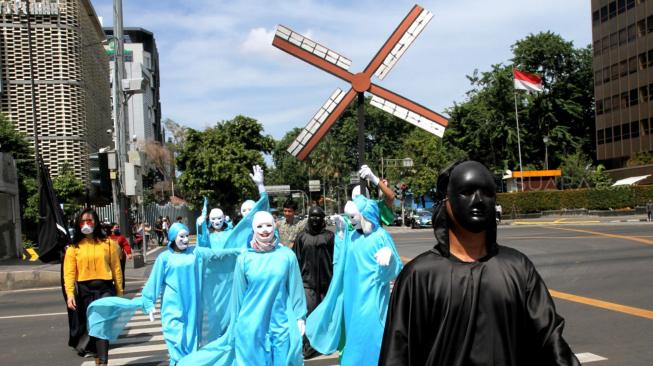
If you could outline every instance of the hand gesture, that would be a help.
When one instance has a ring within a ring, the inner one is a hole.
[[[378,185],[379,181],[379,178],[375,176],[371,169],[366,165],[362,165],[361,168],[358,173],[361,179],[363,179],[367,180],[371,182],[375,185]]]
[[[260,186],[264,184],[264,179],[263,170],[259,165],[255,165],[254,167],[253,165],[253,174],[249,174],[254,183],[258,186]]]
[[[383,247],[376,252],[375,256],[377,263],[381,266],[388,266],[390,262],[391,256],[392,258],[392,253],[391,249],[387,247]]]
[[[76,301],[74,296],[69,296],[67,300],[67,307],[72,310],[76,310]]]

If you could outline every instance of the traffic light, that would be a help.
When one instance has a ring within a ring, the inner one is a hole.
[[[90,163],[90,173],[91,183],[96,189],[100,196],[111,195],[111,185],[110,174],[108,166],[108,156],[106,152],[102,153],[91,154],[89,157]]]

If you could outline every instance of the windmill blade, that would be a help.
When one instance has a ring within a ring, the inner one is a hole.
[[[351,60],[328,48],[299,34],[284,26],[278,25],[272,45],[298,58],[347,81],[351,81],[352,74],[348,70],[352,62]]]
[[[399,59],[422,31],[432,18],[433,14],[429,11],[417,5],[415,6],[393,33],[386,43],[383,47],[366,68],[365,72],[372,72],[382,81],[388,73]]]
[[[446,127],[424,116],[377,96],[373,96],[370,103],[373,106],[389,113],[431,133],[439,137],[443,136]]]
[[[355,97],[357,93],[352,88],[346,93],[337,88],[300,133],[287,150],[292,155],[300,160],[304,160],[330,128],[340,116]]]

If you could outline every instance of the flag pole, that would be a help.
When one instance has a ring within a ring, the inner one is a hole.
[[[514,95],[515,113],[517,130],[518,144],[519,167],[520,171],[521,189],[522,193],[524,190],[523,174],[522,159],[521,151],[520,136],[520,132],[518,116],[517,97],[517,93],[514,89],[513,91]]]

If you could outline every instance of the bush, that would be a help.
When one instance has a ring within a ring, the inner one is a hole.
[[[620,186],[615,187],[584,189],[576,189],[549,191],[538,191],[501,193],[497,194],[497,201],[502,207],[504,215],[516,214],[522,214],[552,210],[579,209],[602,210],[632,208],[643,205],[653,200],[653,186]]]

